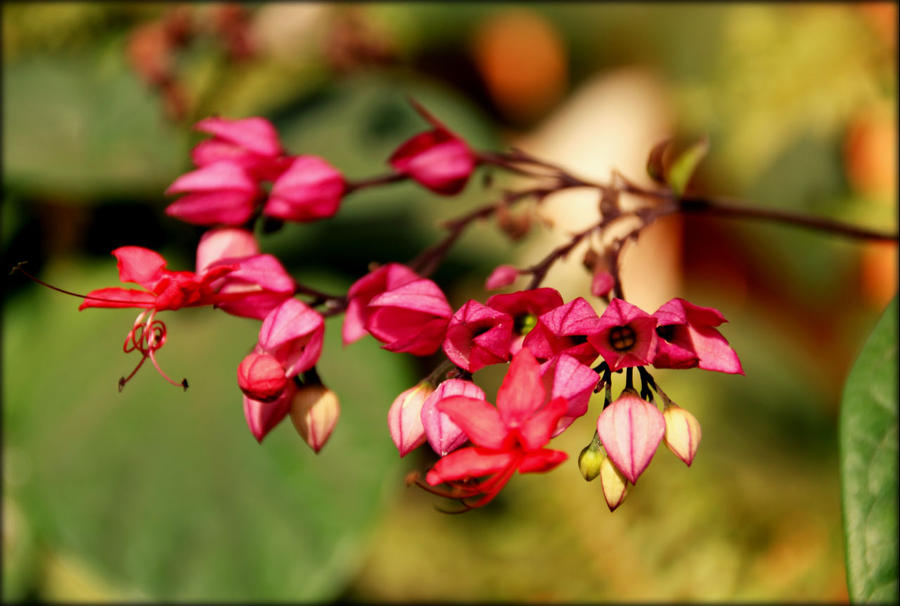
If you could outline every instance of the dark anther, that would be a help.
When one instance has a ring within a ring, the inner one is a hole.
[[[120,394],[123,390],[126,383],[126,378],[123,376],[119,378],[118,385],[118,391]]]
[[[659,337],[667,341],[671,341],[674,336],[675,330],[675,325],[667,325],[663,326],[659,326],[656,328],[656,332]]]
[[[481,327],[475,328],[472,334],[472,338],[474,338],[486,333],[487,332],[493,327],[490,326],[485,326]]]
[[[636,339],[635,331],[629,326],[616,326],[610,330],[608,339],[611,347],[616,351],[626,351],[630,349],[635,345]]]
[[[575,335],[569,337],[569,338],[573,346],[583,344],[587,342],[587,337],[584,335]]]
[[[182,386],[184,391],[187,391],[188,387],[189,387],[188,382],[186,378],[183,378],[181,385]]]

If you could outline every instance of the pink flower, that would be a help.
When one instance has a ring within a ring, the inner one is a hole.
[[[246,230],[235,228],[221,228],[207,231],[202,237],[197,250],[197,269],[201,271],[221,265],[233,266],[234,270],[213,284],[220,296],[218,306],[228,313],[242,317],[264,319],[269,312],[295,293],[296,284],[274,255],[260,254],[253,234]]]
[[[239,165],[229,162],[221,161],[204,166],[181,176],[166,189],[166,194],[186,194],[168,206],[165,212],[169,215],[189,223],[201,225],[212,225],[216,224],[239,225],[248,221],[253,215],[262,196],[262,191],[255,180]]]
[[[562,353],[569,354],[584,364],[590,364],[597,356],[597,351],[588,340],[587,336],[600,330],[600,321],[590,304],[582,298],[579,297],[540,316],[534,329],[524,338],[523,347],[528,349],[540,360],[544,361]]]
[[[448,398],[458,396],[484,401],[486,395],[474,382],[458,379],[448,379],[440,384],[437,389],[423,402],[420,414],[424,432],[431,447],[438,455],[443,456],[458,448],[466,442],[467,438],[463,431],[450,418],[447,414],[439,411],[438,404]]]
[[[726,321],[717,309],[694,305],[683,299],[675,298],[662,305],[654,315],[657,321],[658,347],[652,364],[658,368],[689,368],[697,366],[703,369],[735,374],[744,374],[742,367],[737,355],[722,335],[714,327]]]
[[[508,265],[500,265],[490,274],[485,283],[485,290],[498,290],[513,283],[517,277],[519,272],[515,267]]]
[[[425,187],[436,193],[444,195],[454,195],[463,189],[477,162],[476,155],[463,140],[449,130],[418,103],[411,101],[413,106],[420,115],[433,126],[432,130],[417,134],[402,144],[389,158],[389,162],[396,172],[407,175]]]
[[[655,352],[656,342],[655,326],[656,318],[619,298],[614,298],[601,316],[597,330],[588,336],[588,340],[603,357],[612,372],[627,367],[642,366],[650,363]]]
[[[288,168],[278,178],[274,183],[263,211],[265,215],[290,221],[309,222],[333,216],[337,211],[346,188],[345,180],[340,173],[321,158],[309,155],[295,157]]]
[[[239,165],[257,180],[274,180],[285,169],[284,152],[275,129],[269,121],[259,117],[252,117],[233,120],[215,117],[210,117],[197,123],[193,129],[215,135],[212,139],[205,140],[196,145],[191,152],[192,159],[199,168],[223,161]]]
[[[268,314],[264,320],[260,330],[257,348],[257,353],[268,353],[277,359],[284,369],[286,378],[291,378],[313,367],[318,360],[322,348],[324,333],[324,322],[322,316],[297,299],[290,298],[286,300]]]
[[[587,412],[589,402],[599,378],[598,374],[588,366],[580,362],[573,357],[566,354],[560,354],[541,365],[541,372],[543,385],[550,399],[561,397],[565,399],[567,403],[566,413],[559,421],[551,437],[555,437],[564,431],[574,420]]]
[[[282,393],[288,381],[284,369],[278,360],[272,355],[254,352],[244,358],[237,369],[238,384],[243,393],[252,399],[262,402],[271,402],[277,399]]]
[[[388,412],[388,424],[391,437],[398,450],[401,457],[403,457],[426,441],[425,431],[421,417],[422,408],[426,400],[435,390],[433,386],[425,380],[415,386],[402,392],[393,402]]]
[[[609,457],[619,471],[633,484],[649,464],[666,430],[666,424],[662,413],[654,406],[643,400],[634,391],[625,391],[620,397],[601,412],[597,424],[598,435]]]
[[[510,346],[510,355],[515,355],[521,349],[524,338],[535,326],[539,316],[563,304],[563,299],[557,291],[551,288],[540,288],[495,295],[488,298],[485,304],[489,307],[510,315],[513,319],[513,332],[514,338]]]
[[[435,283],[427,279],[418,279],[377,295],[370,300],[367,307],[368,315],[365,326],[366,330],[384,344],[382,348],[394,352],[405,352],[420,356],[433,354],[439,348],[445,337],[447,328],[452,311],[443,293]]]
[[[412,270],[402,264],[394,263],[389,263],[378,268],[357,281],[350,288],[347,295],[348,304],[342,329],[342,338],[345,345],[354,342],[364,336],[367,332],[365,325],[370,313],[368,305],[372,298],[387,291],[392,290],[419,279],[418,275]]]
[[[269,403],[254,400],[244,395],[243,400],[243,407],[246,421],[251,432],[260,444],[265,436],[287,416],[290,410],[293,397],[297,390],[293,381],[289,381],[284,389],[275,401]]]
[[[469,372],[475,372],[485,366],[505,362],[509,359],[509,350],[512,338],[513,319],[507,314],[497,311],[474,300],[469,300],[451,317],[443,345],[443,349],[450,361]]]
[[[457,450],[441,458],[427,474],[426,481],[432,486],[446,482],[455,490],[446,496],[464,499],[481,495],[480,499],[468,507],[483,506],[493,499],[516,471],[521,473],[550,471],[567,458],[566,453],[544,448],[560,419],[566,412],[565,398],[556,398],[545,404],[545,391],[540,379],[538,363],[528,350],[523,350],[513,358],[508,372],[498,392],[496,408],[483,400],[458,396],[446,399],[438,404],[438,410],[448,415],[453,422],[459,426],[474,445]],[[482,476],[490,476],[479,482],[470,481]]]
[[[127,336],[123,348],[126,353],[137,350],[144,356],[129,376],[120,380],[120,390],[136,372],[148,357],[161,375],[172,384],[187,387],[186,379],[179,383],[172,380],[159,368],[154,352],[164,345],[166,338],[166,328],[164,323],[156,319],[156,313],[165,310],[175,310],[185,307],[212,305],[218,304],[222,297],[215,292],[214,283],[234,270],[234,266],[225,264],[196,273],[185,271],[167,271],[165,259],[154,251],[141,247],[127,246],[115,249],[111,252],[116,257],[120,281],[137,283],[146,290],[111,287],[94,290],[87,294],[78,309],[95,308],[126,308],[133,307],[145,309],[138,316]]]

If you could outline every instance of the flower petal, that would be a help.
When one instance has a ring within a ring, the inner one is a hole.
[[[527,349],[523,349],[513,358],[508,371],[498,391],[497,398],[497,408],[505,424],[510,427],[515,427],[523,424],[543,404],[545,396],[545,390],[540,378],[540,370],[538,362]]]
[[[435,405],[436,409],[447,416],[475,445],[486,448],[499,449],[503,448],[509,431],[500,418],[497,409],[484,400],[465,396],[451,396],[437,401]],[[423,418],[427,429],[427,419]],[[445,454],[439,450],[435,449],[440,454]]]
[[[156,300],[156,296],[149,292],[117,287],[111,287],[94,290],[88,293],[78,309],[95,308],[129,308],[133,307],[144,308],[150,308],[154,306]]]
[[[269,121],[260,117],[251,117],[234,120],[216,117],[210,117],[196,123],[193,129],[208,133],[225,140],[239,145],[249,150],[264,156],[276,156],[282,153],[282,148],[278,139],[277,131]]]
[[[225,259],[234,259],[247,257],[260,254],[259,248],[253,233],[245,229],[227,227],[208,230],[203,234],[197,247],[196,260],[196,273],[202,273],[211,263]]]
[[[567,413],[567,401],[563,398],[559,397],[552,400],[540,410],[529,418],[526,423],[519,428],[519,434],[522,445],[528,451],[538,450],[546,445],[562,417]]]
[[[654,406],[645,401],[632,392],[626,392],[603,411],[598,418],[597,429],[601,441],[609,457],[615,465],[630,482],[634,483],[649,464],[657,448],[665,433],[665,421],[662,413]]]
[[[135,246],[124,246],[115,249],[110,253],[117,258],[117,265],[120,281],[136,283],[152,291],[154,287],[163,276],[166,263],[165,259],[155,251],[146,248]]]
[[[549,449],[542,449],[535,452],[527,453],[518,466],[519,473],[540,473],[548,471],[556,467],[568,458],[567,453],[560,451]]]
[[[431,470],[426,474],[426,481],[433,486],[441,483],[469,478],[475,478],[502,471],[508,467],[515,459],[515,453],[488,450],[475,447],[467,447],[455,451],[439,459]]]

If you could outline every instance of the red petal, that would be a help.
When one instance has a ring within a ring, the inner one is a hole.
[[[154,306],[156,298],[153,294],[145,291],[115,287],[92,290],[80,305],[79,310],[90,308],[129,308],[133,307],[144,308],[150,308]]]
[[[548,449],[542,449],[538,451],[526,454],[524,458],[517,468],[520,473],[539,473],[548,471],[554,468],[566,460],[568,456],[566,452]]]
[[[539,364],[532,354],[526,349],[522,349],[513,359],[497,395],[497,407],[501,417],[507,426],[512,427],[521,425],[544,403],[545,391],[541,381]]]
[[[484,400],[462,396],[451,396],[437,402],[436,406],[439,411],[447,415],[469,438],[475,445],[487,448],[496,449],[502,448],[508,434],[508,430],[496,408]]]
[[[277,131],[269,121],[260,117],[253,117],[232,120],[224,118],[211,117],[200,121],[195,125],[193,129],[215,135],[224,140],[232,142],[261,155],[272,156],[279,155],[282,151],[278,138]]]
[[[526,451],[531,451],[539,449],[548,442],[560,419],[567,413],[567,402],[565,398],[554,398],[543,409],[531,416],[523,426],[519,428],[520,439]]]
[[[162,277],[166,262],[164,258],[153,250],[135,246],[124,246],[113,250],[111,254],[116,257],[120,281],[136,283],[151,291]]]
[[[427,473],[426,480],[431,485],[435,485],[445,482],[479,477],[501,471],[508,467],[515,458],[515,454],[510,452],[501,452],[486,450],[475,447],[467,447],[455,451],[439,459],[431,470]]]

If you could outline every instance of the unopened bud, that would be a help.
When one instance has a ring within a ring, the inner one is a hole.
[[[388,412],[388,424],[391,437],[399,452],[401,457],[424,443],[426,439],[425,430],[421,418],[421,412],[424,401],[436,390],[428,381],[423,381],[415,386],[402,392],[394,401]]]
[[[600,473],[602,461],[606,458],[600,447],[598,440],[596,438],[580,452],[578,459],[578,466],[581,473],[586,481],[591,481],[597,477]]]
[[[624,475],[619,471],[608,457],[603,457],[600,466],[600,479],[604,497],[610,511],[614,511],[624,500],[628,492],[628,484]]]
[[[665,433],[666,425],[663,415],[657,408],[642,399],[632,390],[625,390],[620,397],[602,411],[598,419],[597,432],[609,458],[631,483],[635,482],[649,464]]]
[[[237,373],[238,385],[245,395],[251,399],[262,402],[272,402],[280,396],[284,390],[287,380],[282,366],[277,359],[268,354],[262,354],[254,352],[245,357],[238,367]]]
[[[614,279],[611,273],[605,270],[599,270],[594,273],[591,286],[591,291],[594,296],[600,297],[604,297],[608,295],[614,286]]]
[[[674,404],[670,404],[665,407],[663,414],[665,421],[665,434],[664,441],[668,448],[686,464],[690,466],[697,451],[701,437],[701,428],[697,419],[688,411]]]
[[[340,414],[339,402],[334,392],[321,385],[314,384],[300,388],[292,399],[290,415],[295,428],[300,435],[317,454],[328,440],[336,424]]]
[[[519,272],[516,268],[510,265],[500,265],[490,274],[485,283],[485,290],[496,290],[512,284],[518,276]]]

